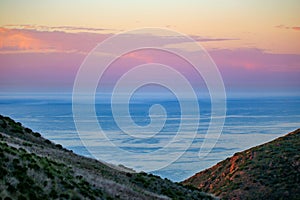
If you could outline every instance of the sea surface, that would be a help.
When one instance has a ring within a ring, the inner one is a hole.
[[[157,134],[151,133],[136,138],[132,135],[123,133],[121,128],[115,123],[110,104],[94,102],[99,126],[107,137],[102,141],[96,130],[86,128],[85,132],[89,137],[89,142],[83,142],[78,134],[74,121],[72,109],[72,100],[70,95],[52,94],[0,94],[0,114],[10,117],[37,132],[41,133],[44,137],[62,145],[78,154],[93,157],[88,150],[90,148],[99,153],[100,157],[95,158],[104,158],[106,162],[128,166],[141,171],[145,166],[158,165],[168,158],[168,154],[179,153],[180,157],[166,167],[150,172],[175,181],[181,181],[196,173],[213,165],[235,153],[266,142],[283,135],[300,127],[300,97],[266,97],[228,98],[225,122],[221,135],[216,144],[206,157],[200,159],[198,155],[211,119],[211,104],[208,98],[199,100],[200,114],[199,126],[195,137],[190,145],[179,140],[171,152],[166,152],[160,157],[149,157],[151,153],[164,147],[174,138],[179,129],[181,120],[180,103],[171,99],[153,101],[146,99],[133,102],[128,106],[133,121],[141,127],[146,126],[150,123],[149,108],[155,104],[160,104],[166,109],[166,121],[163,128]],[[192,134],[190,128],[195,126],[195,116],[190,115],[181,125],[184,134],[183,138],[190,138]],[[134,157],[125,157],[118,151],[112,151],[111,143],[118,146],[119,150],[132,153]],[[82,116],[82,122],[87,128],[92,120],[91,116]],[[164,115],[151,116],[159,120]],[[137,127],[126,127],[127,130],[135,130]],[[187,151],[184,145],[188,145]]]

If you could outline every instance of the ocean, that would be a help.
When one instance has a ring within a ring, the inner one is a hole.
[[[174,181],[181,181],[196,173],[213,165],[235,153],[266,142],[283,135],[300,127],[300,97],[258,97],[228,98],[225,122],[222,132],[217,142],[208,155],[200,159],[198,155],[210,122],[211,106],[209,99],[200,99],[198,103],[200,108],[200,118],[195,137],[192,137],[191,127],[195,126],[195,116],[187,115],[183,125],[181,119],[180,105],[177,101],[170,99],[152,101],[147,99],[132,102],[129,107],[131,117],[134,122],[141,127],[146,126],[154,119],[159,121],[164,119],[162,115],[149,116],[149,108],[154,104],[161,104],[166,110],[166,119],[163,128],[156,133],[146,132],[142,136],[126,134],[116,123],[109,104],[95,102],[95,108],[99,126],[106,137],[100,137],[97,129],[88,128],[92,120],[91,116],[83,116],[81,123],[86,124],[85,138],[77,132],[73,117],[72,106],[72,100],[70,95],[44,94],[20,94],[16,95],[6,94],[0,94],[0,114],[10,117],[37,132],[41,133],[44,137],[62,145],[78,154],[104,160],[111,163],[124,165],[140,171],[144,169],[153,169],[162,163],[166,164],[156,170],[146,171]],[[181,125],[183,136],[181,140],[175,141],[173,146],[168,151],[164,151],[158,156],[153,156],[152,153],[167,146],[176,135]],[[129,124],[125,130],[139,131],[136,127]],[[170,163],[168,158],[175,154],[180,156]],[[183,138],[192,143],[185,143]],[[92,156],[89,150],[94,152]],[[130,152],[125,154],[121,152]]]

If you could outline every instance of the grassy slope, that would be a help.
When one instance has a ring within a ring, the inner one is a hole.
[[[0,115],[0,178],[0,197],[4,198],[8,197],[12,199],[171,199],[213,199],[213,197],[196,189],[184,186],[150,174],[119,171],[108,166],[96,160],[77,155],[61,146],[41,137],[39,133],[34,132],[28,128],[24,128],[21,123],[17,123],[11,119]]]
[[[212,193],[225,199],[300,199],[300,129],[267,143],[236,154],[230,158],[227,159],[208,169],[198,173],[183,182],[186,185],[192,185],[203,190],[204,191]]]

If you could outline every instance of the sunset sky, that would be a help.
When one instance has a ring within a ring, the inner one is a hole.
[[[146,27],[157,27],[168,28],[192,37],[207,50],[221,72],[227,92],[269,92],[273,94],[289,93],[295,95],[300,95],[300,31],[300,0],[273,1],[249,0],[245,1],[229,0],[221,0],[159,1],[155,0],[149,1],[128,0],[122,1],[91,0],[87,1],[60,1],[56,0],[30,1],[2,0],[0,4],[0,92],[71,92],[76,73],[85,57],[95,46],[106,38],[122,31]],[[145,52],[135,57],[129,59],[149,58],[150,53]]]

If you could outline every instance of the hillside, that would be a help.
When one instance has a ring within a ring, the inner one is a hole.
[[[206,192],[212,193],[224,199],[290,199],[300,199],[300,129],[299,129],[284,136],[262,145],[235,154],[231,157],[206,170],[198,173],[184,181],[183,184],[194,186]]]
[[[32,131],[31,129],[23,127],[21,123],[17,123],[11,119],[0,115],[0,178],[0,197],[3,199],[215,199],[210,195],[204,193],[197,189],[184,186],[178,183],[174,183],[167,179],[162,179],[155,175],[143,173],[134,173],[130,170],[124,171],[120,171],[112,168],[96,160],[78,155],[67,149],[44,138],[38,133]]]

